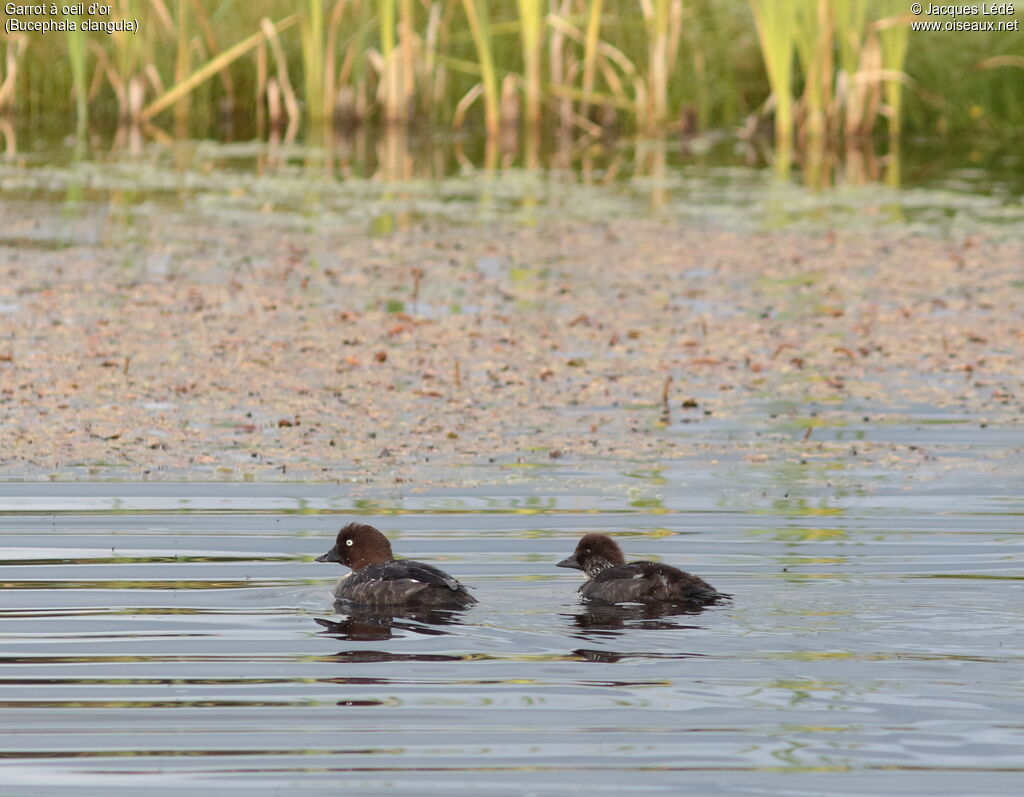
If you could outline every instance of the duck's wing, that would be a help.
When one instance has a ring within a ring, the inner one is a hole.
[[[385,566],[394,569],[396,574],[400,572],[402,578],[411,578],[431,586],[443,586],[453,590],[459,590],[461,585],[456,579],[438,568],[428,564],[410,560],[397,560]]]
[[[432,588],[442,588],[447,592],[452,591],[469,597],[464,587],[455,579],[437,568],[430,565],[409,560],[396,560],[391,562],[366,566],[340,581],[334,592],[336,600],[348,600],[356,603],[381,605],[414,602],[425,597]]]
[[[443,571],[429,564],[407,560],[398,560],[393,564],[405,566],[410,577],[427,585],[423,592],[416,598],[421,599],[426,603],[463,607],[477,603],[476,598],[470,594],[466,586],[462,584],[456,579]]]
[[[422,580],[416,578],[405,569],[395,568],[393,563],[367,566],[340,580],[333,593],[336,600],[344,600],[360,604],[375,605],[399,604],[409,602],[430,585]]]

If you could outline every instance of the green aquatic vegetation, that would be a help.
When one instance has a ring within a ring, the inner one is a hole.
[[[840,528],[812,528],[788,526],[778,528],[754,529],[749,533],[756,537],[768,537],[774,540],[792,542],[829,541],[847,539],[850,531]],[[843,559],[832,557],[794,557],[786,560],[787,566],[792,566],[812,564],[835,564],[842,563]]]

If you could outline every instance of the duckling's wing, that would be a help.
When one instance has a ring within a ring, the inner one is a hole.
[[[709,603],[728,596],[718,592],[709,584],[701,578],[668,565],[647,561],[638,561],[605,569],[580,589],[585,598],[596,601],[614,603],[643,603],[673,601],[685,601],[699,603]]]
[[[669,600],[680,600],[701,603],[712,603],[720,599],[725,599],[732,596],[718,591],[709,583],[700,577],[671,566],[658,563],[643,563],[651,565],[651,571],[664,586],[659,587],[659,594],[663,589]]]
[[[579,590],[585,599],[605,603],[628,603],[643,602],[649,599],[648,594],[650,586],[643,578],[644,573],[637,563],[630,563],[607,568],[585,583]]]

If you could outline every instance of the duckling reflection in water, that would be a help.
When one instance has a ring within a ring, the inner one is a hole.
[[[600,663],[617,663],[623,661],[635,659],[661,659],[682,660],[692,658],[703,658],[702,654],[681,653],[676,654],[636,651],[615,651],[609,650],[580,648],[571,652],[571,656],[581,661]]]
[[[697,615],[703,612],[707,606],[696,603],[676,603],[625,605],[590,603],[583,604],[582,611],[571,616],[574,625],[587,631],[596,632],[600,635],[611,636],[628,629],[671,630],[697,629],[701,626],[682,623],[670,618]]]

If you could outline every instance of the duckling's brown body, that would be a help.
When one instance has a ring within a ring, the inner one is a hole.
[[[730,596],[719,592],[707,582],[697,576],[668,565],[649,561],[625,563],[623,553],[614,540],[604,534],[588,534],[581,538],[573,555],[558,563],[558,566],[583,570],[590,578],[578,590],[585,600],[602,603],[661,603],[668,602],[708,604]]]

